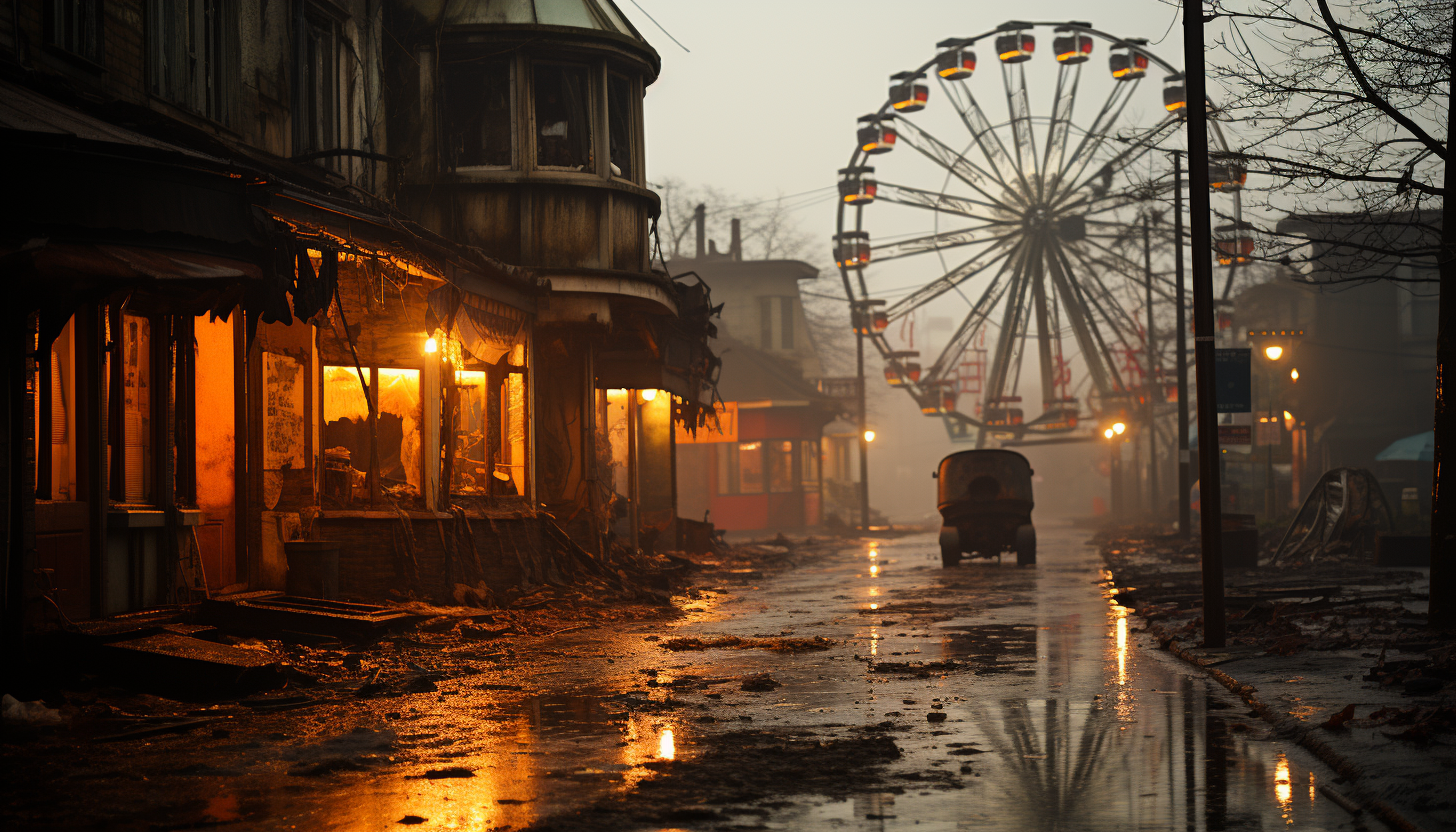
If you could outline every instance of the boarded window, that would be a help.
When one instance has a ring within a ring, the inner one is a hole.
[[[633,177],[634,118],[632,83],[628,78],[611,73],[608,77],[608,105],[610,156],[612,175],[628,179]]]
[[[538,166],[588,170],[593,166],[591,133],[592,127],[590,97],[589,71],[586,67],[552,64],[539,64],[534,67],[534,107]]]
[[[453,167],[509,167],[512,163],[512,125],[510,64],[504,60],[484,62],[464,61],[447,63],[441,68],[444,103],[445,150],[448,164]]]

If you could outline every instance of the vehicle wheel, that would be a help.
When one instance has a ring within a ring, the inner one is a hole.
[[[1030,566],[1036,564],[1036,535],[1034,526],[1027,524],[1017,528],[1016,537],[1017,566]]]
[[[943,568],[956,567],[961,559],[960,541],[958,531],[955,527],[943,526],[940,532],[939,541]]]

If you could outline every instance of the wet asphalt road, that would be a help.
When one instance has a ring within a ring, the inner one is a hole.
[[[221,739],[202,749],[184,737],[162,738],[119,753],[135,755],[126,781],[95,756],[73,766],[66,792],[93,792],[53,818],[55,828],[464,829],[766,829],[921,830],[1364,829],[1316,790],[1335,776],[1293,745],[1272,737],[1242,702],[1145,642],[1107,596],[1099,564],[1083,530],[1042,528],[1038,567],[975,560],[942,571],[932,535],[857,544],[768,577],[702,594],[679,620],[571,633],[520,647],[532,659],[483,667],[483,673],[442,681],[438,693],[343,704],[309,728]],[[671,652],[661,646],[670,636],[824,637],[836,643],[828,650],[791,654],[756,649]],[[768,766],[781,738],[810,749],[832,744],[806,771]],[[832,743],[870,739],[893,741],[900,755],[840,760]],[[739,689],[743,677],[766,672],[782,686],[762,693]],[[734,766],[775,771],[769,783],[724,790],[749,772]],[[753,743],[759,756],[733,756]]]

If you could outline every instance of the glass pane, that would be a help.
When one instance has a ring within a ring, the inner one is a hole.
[[[488,446],[488,396],[486,372],[480,371],[458,371],[456,375],[459,400],[459,412],[456,433],[455,457],[451,487],[453,493],[486,495],[489,489]]]
[[[503,381],[501,393],[501,447],[496,466],[497,473],[509,478],[503,480],[498,476],[497,494],[518,496],[525,494],[525,438],[526,434],[525,413],[525,381],[523,373],[508,374]]]
[[[762,442],[751,442],[738,444],[739,493],[752,494],[762,493],[764,489],[764,479]]]
[[[732,463],[734,459],[731,445],[727,443],[714,443],[715,454],[717,494],[730,494],[735,492],[732,474]]]
[[[612,175],[632,179],[632,162],[633,111],[632,106],[631,83],[627,78],[614,74],[608,76],[608,103],[610,154]]]
[[[793,447],[794,443],[790,440],[775,440],[767,443],[767,452],[769,464],[769,481],[770,491],[777,493],[789,492],[795,490],[795,484],[793,478]]]
[[[326,366],[323,373],[324,381],[323,397],[325,464],[325,493],[330,505],[347,506],[356,501],[368,501],[366,475],[369,465],[369,450],[368,405],[355,367]]]
[[[512,140],[510,65],[505,61],[446,63],[442,68],[442,82],[444,97],[444,119],[446,163],[453,167],[486,166],[509,167],[512,163],[511,148]]]
[[[124,313],[122,320],[123,358],[123,432],[125,484],[125,498],[127,502],[146,502],[152,496],[152,391],[150,319],[140,316]]]
[[[816,490],[819,485],[820,450],[818,440],[801,440],[801,482],[804,490]]]
[[[578,170],[589,169],[593,163],[592,156],[589,71],[584,67],[557,65],[537,65],[534,69],[534,106],[537,136],[537,165]]]
[[[605,425],[611,458],[611,475],[614,492],[626,500],[630,495],[630,477],[628,405],[628,390],[619,388],[607,390],[607,408]]]
[[[378,422],[377,429],[381,488],[393,497],[417,498],[421,495],[422,475],[420,418],[420,371],[412,369],[378,368]]]

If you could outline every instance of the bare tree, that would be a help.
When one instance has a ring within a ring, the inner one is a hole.
[[[1264,192],[1266,206],[1280,213],[1317,214],[1315,223],[1283,223],[1270,231],[1274,245],[1264,256],[1297,265],[1299,260],[1347,263],[1346,269],[1314,271],[1308,279],[1319,282],[1402,278],[1392,265],[1413,260],[1435,261],[1440,283],[1456,287],[1456,234],[1447,197],[1453,186],[1449,130],[1453,119],[1453,24],[1456,8],[1449,0],[1360,0],[1343,5],[1324,0],[1210,0],[1207,20],[1227,22],[1226,32],[1216,39],[1208,73],[1231,92],[1221,116],[1237,122],[1250,170],[1268,176],[1273,184]],[[1431,625],[1456,627],[1456,510],[1440,487],[1440,471],[1456,466],[1455,441],[1444,382],[1451,355],[1450,291],[1441,293],[1438,316],[1435,414],[1436,452],[1432,504]],[[1328,221],[1337,216],[1364,218],[1342,223]]]
[[[793,210],[833,197],[832,187],[805,194],[758,199],[746,198],[711,185],[692,185],[670,177],[654,185],[662,196],[661,237],[664,256],[669,259],[694,256],[696,243],[694,213],[698,205],[704,206],[706,218],[706,237],[719,246],[720,253],[726,253],[731,234],[731,221],[740,220],[744,259],[816,259],[812,236],[803,230],[794,219]]]

